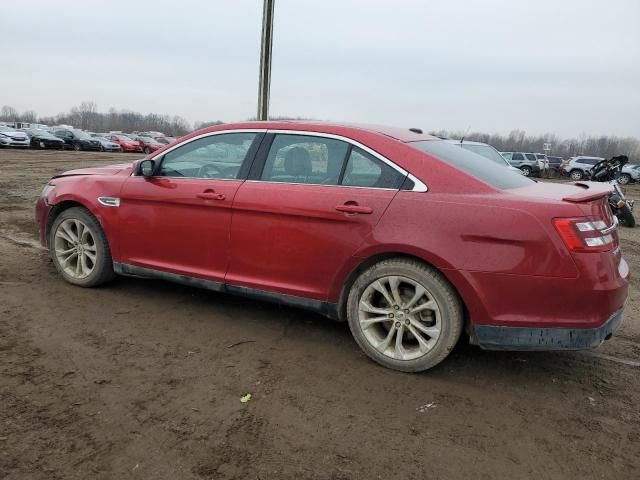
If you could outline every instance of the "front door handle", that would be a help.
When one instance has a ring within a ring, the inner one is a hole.
[[[356,214],[373,214],[373,209],[369,207],[357,205],[358,204],[345,204],[334,207],[336,211],[347,213]]]
[[[195,195],[199,198],[206,200],[223,200],[226,198],[224,194],[218,193],[216,193],[212,191],[208,191]]]

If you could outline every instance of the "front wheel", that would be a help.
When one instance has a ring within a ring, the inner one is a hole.
[[[360,275],[351,288],[347,304],[347,316],[350,329],[358,345],[371,359],[388,368],[406,372],[419,372],[433,367],[446,358],[459,340],[463,324],[463,309],[460,299],[448,281],[436,270],[415,260],[405,259],[390,259],[378,263]]]
[[[74,144],[73,149],[76,151],[81,151],[81,148],[80,144]]]
[[[72,284],[84,287],[95,287],[110,280],[115,277],[109,245],[105,235],[99,223],[87,209],[80,207],[73,207],[62,212],[54,221],[49,234],[49,249],[54,264],[56,268],[66,281]]]
[[[626,203],[620,210],[620,216],[621,224],[625,226],[630,228],[634,228],[636,223],[635,219],[631,210],[629,206]]]
[[[623,185],[629,184],[631,181],[631,176],[628,174],[624,173],[623,175],[622,173],[618,179],[618,182]]]

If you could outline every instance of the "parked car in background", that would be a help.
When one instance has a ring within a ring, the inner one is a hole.
[[[446,139],[444,140],[481,156],[518,173],[523,174],[521,170],[510,165],[508,161],[493,147],[485,143],[465,140]]]
[[[38,149],[64,149],[64,140],[43,129],[33,128],[25,129],[25,133],[29,136],[31,148]]]
[[[546,154],[540,153],[535,153],[536,158],[540,166],[542,172],[541,173],[549,170],[549,162],[546,156]]]
[[[178,139],[176,137],[166,136],[158,136],[156,137],[151,137],[153,138],[160,143],[164,144],[168,144],[172,143]]]
[[[520,169],[524,176],[540,176],[542,169],[541,165],[534,153],[518,152],[501,152],[501,154],[512,166]]]
[[[122,150],[119,144],[112,141],[102,136],[93,135],[93,138],[97,139],[100,142],[101,146],[100,150],[106,152],[121,152]]]
[[[145,154],[148,154],[154,152],[159,149],[165,146],[165,144],[159,142],[155,139],[150,137],[142,136],[137,136],[137,140],[141,145]]]
[[[88,150],[99,151],[101,147],[100,142],[89,135],[87,132],[75,129],[54,129],[53,134],[63,140],[65,148],[80,151]]]
[[[564,160],[562,157],[554,156],[547,156],[547,159],[549,163],[549,168],[555,170],[560,170],[560,168]]]
[[[573,180],[582,180],[587,172],[597,163],[604,159],[601,157],[577,156],[569,159],[562,168],[561,173],[568,176]]]
[[[463,334],[481,348],[523,350],[592,349],[611,337],[621,326],[630,277],[629,266],[622,257],[616,227],[607,202],[610,184],[590,183],[584,186],[533,181],[444,140],[407,129],[318,123],[270,121],[220,125],[193,132],[171,146],[130,164],[79,169],[56,175],[45,186],[35,208],[40,237],[62,279],[79,287],[94,287],[113,279],[116,274],[158,279],[305,308],[347,323],[357,344],[373,360],[389,368],[412,373],[428,369],[445,360]]]
[[[15,129],[14,128],[2,125],[0,128],[0,147],[13,147],[28,148],[30,145],[30,141],[28,135],[24,132],[20,132]]]
[[[625,164],[622,168],[618,181],[620,184],[625,185],[634,182],[640,181],[640,164]]]
[[[132,139],[126,135],[122,134],[111,134],[105,138],[109,140],[120,145],[123,152],[134,153],[142,153],[143,151],[142,147],[138,141]]]

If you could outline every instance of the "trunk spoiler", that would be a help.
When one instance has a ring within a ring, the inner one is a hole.
[[[609,195],[613,191],[611,186],[607,183],[587,182],[572,182],[571,184],[584,189],[584,192],[580,192],[564,197],[562,200],[575,203],[580,203],[592,201]]]

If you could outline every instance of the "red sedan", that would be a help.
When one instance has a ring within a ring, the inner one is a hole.
[[[119,134],[115,134],[105,137],[109,140],[120,145],[123,152],[134,153],[139,152],[143,152],[143,148],[140,142],[136,141],[125,135]]]
[[[149,154],[154,152],[165,146],[165,144],[161,143],[155,139],[150,137],[140,136],[136,138],[138,142],[141,146],[145,154]]]
[[[609,185],[592,183],[564,184],[537,183],[446,141],[412,130],[291,122],[252,122],[204,128],[134,164],[76,170],[52,178],[35,207],[42,243],[49,248],[55,266],[66,281],[85,288],[103,284],[118,274],[161,279],[305,308],[348,323],[356,342],[370,358],[389,368],[413,372],[431,368],[447,356],[463,333],[483,349],[591,349],[610,337],[620,327],[629,279],[629,267],[621,255],[615,223],[606,203]]]

